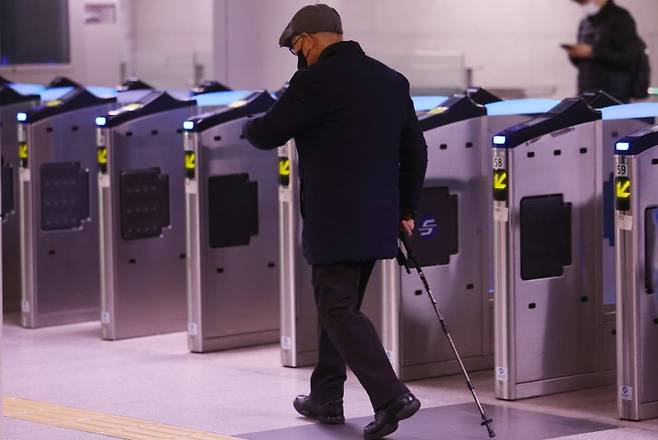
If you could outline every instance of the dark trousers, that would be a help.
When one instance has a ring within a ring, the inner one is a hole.
[[[318,361],[311,378],[311,399],[319,404],[333,400],[342,399],[346,377],[346,363],[354,373],[368,394],[375,410],[380,409],[393,399],[410,391],[395,375],[378,335],[372,323],[360,310],[367,285],[375,263],[372,261],[363,263],[334,264],[313,266],[312,277],[318,315],[318,328],[319,338]]]

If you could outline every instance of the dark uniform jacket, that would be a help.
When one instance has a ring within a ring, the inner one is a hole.
[[[262,149],[274,149],[294,137],[299,157],[304,256],[311,265],[393,258],[397,252],[397,240],[402,216],[412,217],[416,212],[427,164],[427,147],[410,97],[409,84],[404,76],[366,55],[357,42],[347,41],[334,44],[325,49],[318,62],[294,75],[287,90],[264,116],[250,120],[245,124],[244,134],[253,145]]]
[[[572,60],[579,70],[578,79],[579,93],[603,90],[626,103],[630,100],[632,91],[632,79],[639,55],[640,45],[635,22],[629,12],[615,4],[613,0],[609,0],[597,15],[583,19],[579,28],[578,42],[588,44],[593,47],[593,54],[591,59],[583,60]]]

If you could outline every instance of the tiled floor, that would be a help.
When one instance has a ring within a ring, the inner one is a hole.
[[[128,416],[229,435],[236,435],[308,425],[308,421],[296,416],[289,403],[296,394],[307,391],[308,369],[288,369],[280,367],[278,347],[271,346],[200,355],[188,354],[185,334],[181,333],[115,342],[100,341],[96,323],[31,330],[18,328],[16,317],[6,317],[3,338],[3,394],[22,398],[44,401],[111,414]],[[658,439],[658,421],[632,423],[617,421],[614,386],[509,403],[496,401],[493,396],[493,383],[490,371],[474,374],[473,378],[484,402],[500,406],[615,425],[624,428],[566,438],[589,440],[625,439],[632,440]],[[452,405],[471,402],[460,376],[414,382],[409,385],[427,408]],[[4,418],[2,439],[70,440],[107,438],[101,436],[60,429]],[[350,377],[346,389],[346,414],[348,418],[371,417],[371,410],[367,397],[354,378]]]

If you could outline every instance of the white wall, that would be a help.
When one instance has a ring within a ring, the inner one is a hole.
[[[264,88],[277,91],[295,72],[297,60],[287,50],[278,48],[279,36],[293,14],[300,8],[310,2],[307,0],[216,0],[215,41],[224,41],[216,46],[215,70],[219,79],[225,81],[234,88],[245,88],[249,89]]]
[[[474,83],[491,88],[524,88],[543,95],[554,91],[555,96],[574,95],[576,73],[558,44],[575,40],[578,23],[582,16],[580,8],[572,1],[562,0],[326,0],[342,14],[346,38],[359,40],[367,52],[380,55],[428,52],[462,52],[465,56],[466,66],[474,69]],[[236,87],[276,87],[289,78],[294,71],[295,60],[276,46],[279,33],[298,8],[309,1],[287,0],[221,0],[222,5],[228,3],[229,43],[222,56],[228,58],[228,82]],[[638,21],[640,31],[653,50],[654,83],[658,84],[658,18],[658,2],[654,0],[619,0],[620,4],[629,8]]]
[[[134,4],[134,17],[133,62],[129,73],[139,77],[157,87],[170,88],[189,88],[194,85],[195,72],[194,64],[203,65],[205,79],[214,78],[213,47],[213,22],[214,0],[132,0]]]
[[[575,94],[575,69],[571,66],[559,44],[574,41],[582,12],[575,2],[564,0],[498,0],[494,1],[472,0],[406,0],[402,2],[394,0],[333,0],[332,4],[342,13],[348,37],[360,40],[367,50],[380,53],[387,50],[393,52],[433,50],[445,51],[454,50],[464,52],[467,66],[474,68],[474,82],[478,85],[495,88],[521,87],[540,91],[555,88],[557,97]],[[620,4],[629,8],[638,20],[642,34],[654,46],[654,79],[658,82],[658,8],[656,0],[620,0]]]
[[[296,59],[277,45],[279,34],[298,8],[314,0],[105,0],[119,5],[119,21],[114,25],[84,25],[82,11],[85,3],[95,3],[90,0],[71,0],[71,18],[72,65],[63,67],[22,67],[12,73],[0,67],[0,73],[16,80],[45,82],[55,74],[67,74],[87,84],[113,85],[119,82],[120,63],[127,63],[127,74],[139,76],[159,87],[187,88],[194,83],[194,64],[203,65],[205,79],[218,79],[235,88],[279,88],[295,71]],[[346,38],[359,40],[369,53],[378,56],[436,51],[464,54],[466,65],[474,69],[474,83],[491,88],[523,88],[546,94],[555,89],[557,97],[574,94],[576,71],[567,60],[558,44],[575,40],[576,26],[582,15],[578,5],[567,0],[324,0],[337,8],[343,17]],[[634,14],[643,36],[653,50],[654,84],[658,83],[658,0],[617,0]]]
[[[84,3],[95,3],[82,0],[69,0],[69,7],[71,58],[70,65],[52,66],[37,65],[33,66],[22,66],[0,67],[0,74],[15,81],[43,83],[48,83],[55,75],[65,75],[81,83],[108,86],[116,86],[120,80],[120,65],[122,60],[121,41],[124,31],[120,20],[113,24],[84,24]],[[103,0],[102,3],[118,5],[129,0]]]

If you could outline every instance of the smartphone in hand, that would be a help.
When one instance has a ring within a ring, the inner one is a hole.
[[[560,43],[560,47],[566,50],[572,50],[575,46],[574,44],[562,43],[561,45]]]

